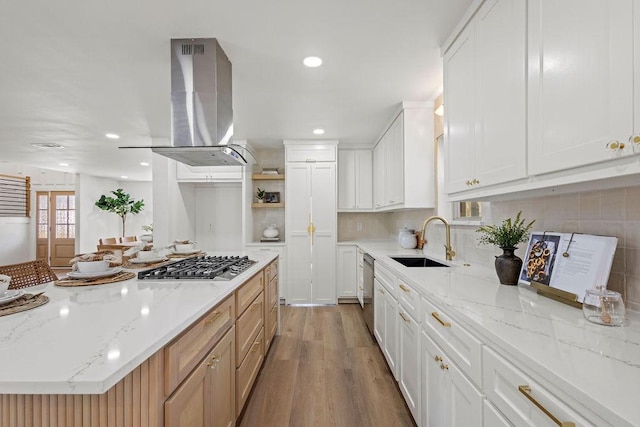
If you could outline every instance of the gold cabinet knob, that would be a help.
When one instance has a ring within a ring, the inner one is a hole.
[[[440,367],[442,370],[447,370],[449,369],[448,365],[447,365],[443,363],[442,364],[441,362]]]
[[[437,355],[434,358],[435,361],[437,362],[441,362],[443,361],[442,357],[441,357]]]
[[[475,179],[471,182],[475,185],[476,185],[480,183],[480,181],[476,179]]]
[[[622,144],[618,141],[616,140],[612,140],[614,141],[610,141],[606,146],[607,149],[614,151],[619,150],[624,148],[624,144]]]

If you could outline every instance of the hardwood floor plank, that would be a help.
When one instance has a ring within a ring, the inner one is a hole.
[[[291,426],[299,427],[316,426],[323,427],[328,426],[361,427],[415,426],[394,379],[378,346],[367,330],[359,306],[354,303],[327,307],[281,307],[281,336],[276,337],[246,407],[242,419],[237,423],[241,427],[249,427],[257,425],[269,427]]]

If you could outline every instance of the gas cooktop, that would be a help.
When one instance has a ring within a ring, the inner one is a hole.
[[[167,279],[171,280],[184,279],[207,280],[230,280],[257,262],[252,260],[246,256],[242,257],[238,256],[201,256],[199,257],[189,258],[159,267],[139,272],[138,279],[145,280],[152,280]]]

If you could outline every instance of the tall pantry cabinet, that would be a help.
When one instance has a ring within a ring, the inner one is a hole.
[[[287,202],[285,209],[285,223],[288,258],[287,266],[288,286],[286,292],[286,300],[288,304],[336,304],[336,287],[337,195],[336,167],[337,163],[337,141],[285,141],[286,177],[286,186]]]

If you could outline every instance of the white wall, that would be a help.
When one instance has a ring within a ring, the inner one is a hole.
[[[153,189],[152,182],[148,181],[119,181],[119,188],[121,188],[132,196],[133,200],[144,200],[144,208],[138,215],[128,215],[126,222],[126,236],[139,236],[145,233],[142,229],[142,226],[153,224]]]
[[[14,264],[24,262],[32,259],[31,254],[30,240],[32,224],[30,218],[0,218],[0,265]],[[35,240],[33,244],[35,249]]]
[[[120,219],[117,215],[101,210],[95,206],[95,202],[104,194],[108,194],[112,191],[120,188],[118,180],[84,174],[78,174],[76,181],[76,220],[77,224],[76,241],[76,253],[92,252],[96,250],[96,246],[100,238],[107,237],[117,237],[121,235],[121,230]]]

